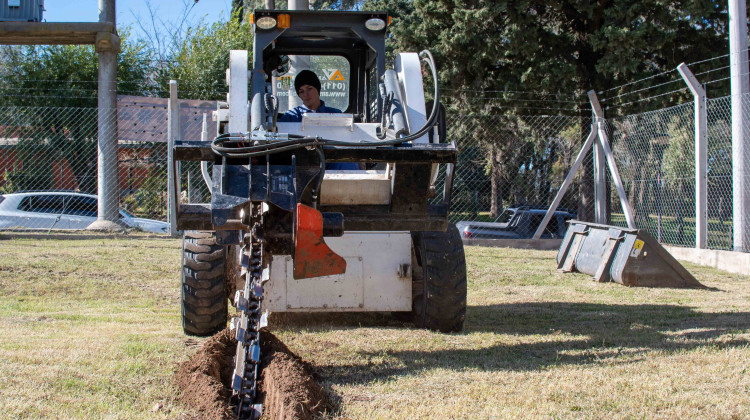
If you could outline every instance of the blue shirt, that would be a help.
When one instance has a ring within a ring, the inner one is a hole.
[[[326,106],[323,100],[320,100],[321,104],[318,109],[313,111],[304,105],[304,104],[287,111],[279,120],[279,122],[301,122],[303,115],[309,112],[314,113],[342,113],[342,111],[338,109]]]
[[[314,111],[305,106],[304,104],[287,111],[280,119],[279,122],[301,122],[303,115],[309,112],[312,113],[341,113],[341,110],[334,108],[325,106],[325,102],[321,100],[321,104],[318,109]],[[326,164],[326,169],[335,170],[358,170],[360,166],[356,163],[346,162],[332,162]]]

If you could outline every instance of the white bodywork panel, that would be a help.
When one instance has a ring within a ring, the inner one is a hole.
[[[293,279],[293,265],[291,256],[277,255],[273,256],[270,267],[270,280],[265,286],[263,309],[273,312],[348,312],[373,311],[410,311],[412,306],[411,255],[411,236],[409,232],[351,232],[337,238],[324,238],[331,249],[347,261],[347,269],[343,275],[337,275],[298,280]],[[409,269],[401,272],[405,276],[399,276],[399,267],[408,264]]]
[[[229,108],[228,132],[247,132],[248,128],[248,50],[230,50],[230,65],[228,77],[229,92],[228,96]]]
[[[396,58],[394,67],[398,75],[402,90],[402,96],[405,103],[404,108],[408,122],[410,133],[414,133],[424,126],[426,122],[425,102],[421,66],[419,57],[417,53],[399,53]],[[428,139],[427,134],[414,141],[418,143],[427,143]]]
[[[336,127],[348,127],[350,131],[353,131],[354,118],[353,114],[337,113],[308,113],[303,115],[301,125],[301,129],[303,132],[313,126]]]
[[[331,170],[326,172],[321,189],[321,204],[328,205],[369,205],[390,204],[391,192],[391,170],[372,171],[358,170],[351,171]],[[319,136],[325,138],[343,141],[378,141],[375,130],[379,123],[353,123],[351,114],[311,114],[304,114],[302,122],[277,122],[278,132],[310,136]]]
[[[358,204],[367,205],[390,204],[391,194],[391,182],[388,170],[337,170],[326,172],[321,189],[321,205],[353,205]]]
[[[318,136],[323,138],[344,141],[378,141],[376,134],[376,128],[380,125],[377,123],[352,123],[346,117],[352,114],[304,114],[301,122],[277,122],[278,132],[308,136]],[[394,139],[393,134],[387,135],[387,139]],[[312,119],[307,115],[315,115]],[[331,121],[326,125],[325,121]]]

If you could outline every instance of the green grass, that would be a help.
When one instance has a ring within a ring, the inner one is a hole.
[[[750,377],[747,373],[750,356],[750,280],[747,276],[731,275],[698,266],[687,266],[702,282],[719,290],[635,289],[613,284],[599,284],[580,274],[560,274],[555,270],[554,251],[548,252],[474,247],[467,248],[469,275],[469,305],[464,332],[450,335],[407,329],[385,317],[355,316],[317,325],[310,319],[278,327],[277,333],[289,346],[318,368],[325,384],[340,401],[337,418],[439,418],[447,413],[450,418],[560,418],[653,417],[676,418],[743,418],[750,412]]]
[[[680,235],[680,224],[676,216],[671,216],[663,215],[661,222],[661,233],[662,243],[670,245],[691,247],[695,246],[696,228],[696,221],[695,217],[683,217],[682,232]],[[709,249],[733,250],[732,237],[732,224],[731,220],[720,220],[717,218],[707,218],[707,244]],[[636,225],[640,228],[646,228],[656,239],[658,236],[658,216],[655,214],[649,214],[646,220],[640,219],[636,219]],[[611,223],[621,226],[628,226],[623,213],[613,213],[611,216]]]
[[[687,264],[688,269],[711,290],[647,289],[595,283],[585,275],[557,273],[554,252],[471,247],[467,250],[469,280],[468,309],[464,332],[449,335],[414,329],[383,314],[272,317],[274,331],[294,351],[312,364],[337,404],[332,418],[412,419],[417,418],[746,418],[750,410],[750,277]],[[182,335],[179,313],[179,240],[138,237],[50,240],[22,237],[0,241],[0,418],[176,418],[195,414],[178,403],[172,377],[176,364],[195,353],[197,341]],[[164,407],[152,412],[157,402]]]
[[[87,239],[73,235],[71,240],[17,239],[0,241],[0,383],[0,418],[161,418],[178,416],[186,412],[176,401],[172,375],[177,362],[186,359],[194,347],[186,347],[186,337],[182,335],[179,316],[179,241],[140,236],[117,239]],[[155,413],[151,410],[159,402],[164,407]]]

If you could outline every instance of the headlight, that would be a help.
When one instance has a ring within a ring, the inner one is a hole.
[[[266,30],[275,28],[276,26],[276,20],[274,17],[268,16],[264,16],[257,19],[256,24],[258,28]]]
[[[379,18],[370,18],[372,19],[368,19],[365,23],[365,27],[369,30],[374,31],[379,31],[385,28],[386,25],[384,20]]]

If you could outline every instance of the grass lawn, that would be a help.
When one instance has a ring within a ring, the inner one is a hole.
[[[687,264],[688,269],[711,290],[641,289],[592,282],[586,275],[557,273],[554,252],[468,247],[469,295],[465,331],[449,335],[413,329],[384,315],[363,314],[272,318],[275,333],[297,354],[311,363],[338,405],[333,418],[411,419],[416,418],[697,418],[748,418],[750,410],[750,277]],[[0,241],[0,418],[175,418],[192,413],[176,401],[172,375],[176,363],[189,358],[201,341],[182,335],[179,312],[179,240],[137,236],[88,239],[74,236],[62,241],[25,237]]]

